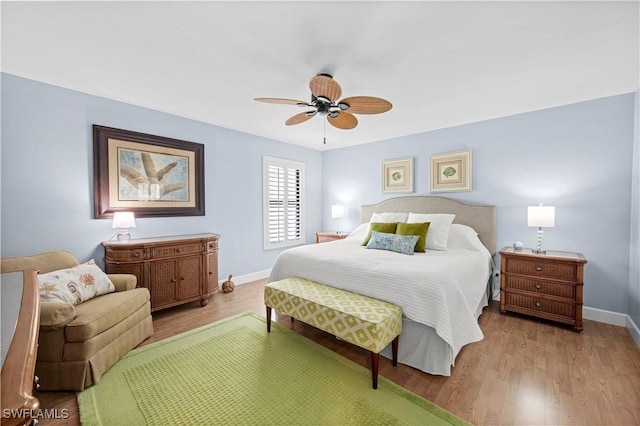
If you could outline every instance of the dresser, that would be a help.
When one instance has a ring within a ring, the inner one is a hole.
[[[316,232],[315,242],[320,243],[338,240],[346,238],[348,234],[347,233],[327,232]]]
[[[151,296],[151,312],[197,300],[204,306],[208,303],[209,297],[218,290],[218,245],[219,235],[211,233],[140,239],[133,239],[126,241],[109,241],[101,243],[105,248],[105,268],[107,273],[126,273],[136,275],[139,286],[148,288]]]
[[[518,251],[511,247],[507,247],[500,250],[501,260],[501,277],[500,312],[504,313],[508,311],[524,314],[572,325],[577,332],[583,330],[582,308],[583,304],[583,269],[587,261],[581,253],[555,251],[547,250],[546,255],[537,255],[530,249],[525,249]]]

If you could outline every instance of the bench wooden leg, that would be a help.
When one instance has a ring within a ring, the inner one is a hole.
[[[272,308],[268,306],[266,306],[266,310],[267,326],[267,331],[270,332],[271,328],[271,322]]]
[[[371,361],[372,381],[373,389],[377,389],[378,376],[379,366],[379,353],[377,353],[371,352]]]
[[[396,367],[398,362],[398,352],[399,338],[399,334],[392,342],[392,362],[394,367]]]

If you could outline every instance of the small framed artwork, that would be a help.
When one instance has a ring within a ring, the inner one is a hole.
[[[94,165],[94,218],[108,218],[118,211],[133,211],[136,217],[197,216],[204,216],[204,145],[175,139],[94,125],[93,130]]]
[[[472,171],[471,166],[472,158],[470,150],[464,151],[432,155],[430,159],[431,167],[430,192],[447,192],[472,191]]]
[[[398,160],[386,161],[382,162],[383,192],[413,192],[413,158],[409,158]]]

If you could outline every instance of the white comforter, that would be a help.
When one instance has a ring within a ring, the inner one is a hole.
[[[408,255],[382,250],[366,249],[357,237],[332,242],[296,247],[281,253],[272,269],[269,281],[275,281],[289,277],[296,276],[396,304],[402,308],[404,316],[414,321],[434,328],[437,334],[451,347],[454,357],[464,345],[481,340],[483,335],[475,317],[475,311],[485,291],[490,274],[491,257],[487,250],[469,248],[427,252]]]

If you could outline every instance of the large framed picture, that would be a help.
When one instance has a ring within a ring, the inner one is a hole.
[[[204,190],[204,145],[196,143],[130,131],[94,125],[93,130],[94,164],[94,218],[112,218],[114,213],[120,211],[133,211],[136,217],[200,216],[205,214]]]
[[[430,192],[447,192],[472,191],[471,150],[433,155],[430,158],[431,167]]]
[[[413,192],[413,158],[409,158],[400,160],[384,161],[382,164],[383,192]]]

